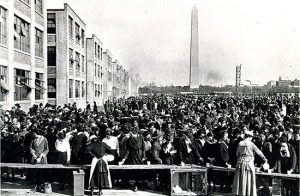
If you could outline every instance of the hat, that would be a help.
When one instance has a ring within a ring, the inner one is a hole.
[[[247,129],[246,131],[245,129],[245,135],[249,135],[253,137],[254,134],[252,133],[254,132]]]
[[[91,135],[93,136],[90,136],[89,140],[90,138],[90,140],[97,139],[97,136],[95,135]]]

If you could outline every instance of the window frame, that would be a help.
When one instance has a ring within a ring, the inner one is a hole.
[[[74,84],[73,79],[69,79],[69,98],[74,98],[74,85],[73,82]]]
[[[40,30],[37,28],[35,28],[35,56],[37,56],[43,58],[44,54],[43,56],[43,46],[44,42],[43,40],[44,32]]]
[[[45,74],[41,73],[36,72],[35,75],[36,75],[35,82],[35,100],[42,100],[43,98],[44,90],[45,90],[43,86],[44,84],[44,80],[43,82],[44,76],[44,75]]]
[[[71,38],[72,40],[74,35],[73,30],[73,19],[70,15],[68,18],[68,28],[70,40]]]
[[[35,0],[35,11],[40,14],[43,15],[43,0]]]
[[[0,7],[0,44],[7,45],[7,10],[1,6]]]
[[[28,53],[30,53],[30,24],[16,15],[14,15],[14,48],[22,51]]]
[[[47,34],[56,34],[56,14],[54,13],[47,13]],[[49,17],[52,16],[54,17]]]
[[[47,87],[48,98],[55,98],[56,100],[56,78],[47,78],[47,83],[48,87],[47,85],[48,89]]]
[[[17,101],[30,100],[30,94],[32,91],[32,87],[29,86],[30,76],[30,71],[15,68],[14,71],[14,101]]]

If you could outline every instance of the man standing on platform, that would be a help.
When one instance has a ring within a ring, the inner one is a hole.
[[[127,142],[126,146],[126,150],[127,150],[124,157],[122,161],[124,164],[133,165],[138,165],[143,164],[143,162],[145,159],[145,150],[144,137],[139,134],[138,133],[138,129],[136,126],[135,128],[131,128],[130,136],[129,137],[126,142]],[[133,189],[136,193],[137,190],[137,187],[136,182],[140,180],[140,174],[131,173],[128,180],[135,180],[135,182],[133,184]]]

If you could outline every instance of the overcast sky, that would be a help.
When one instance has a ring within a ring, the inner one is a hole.
[[[299,3],[295,0],[280,1],[268,0],[251,0],[247,1],[233,0],[194,0],[198,6],[199,28],[199,40],[201,80],[204,84],[220,85],[235,84],[235,66],[242,63],[242,84],[247,79],[252,81],[252,83],[263,84],[270,80],[276,80],[280,76],[291,79],[299,78],[300,70],[300,18]],[[189,69],[189,54],[191,14],[193,0],[48,0],[48,8],[63,8],[63,2],[68,3],[87,25],[87,35],[96,34],[103,43],[105,48],[109,49],[113,55],[113,59],[118,59],[127,70],[133,70],[141,75],[142,79],[147,82],[154,80],[161,85],[188,85]]]

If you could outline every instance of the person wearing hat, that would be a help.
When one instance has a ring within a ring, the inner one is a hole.
[[[288,143],[287,138],[284,134],[279,140],[278,142],[280,145],[280,149],[276,156],[277,157],[275,165],[272,169],[272,171],[276,171],[275,172],[287,174],[294,173],[296,168],[297,160],[297,156],[294,149],[292,145]],[[298,195],[299,193],[299,183],[294,183],[288,180],[283,180],[283,187],[285,187],[285,191],[286,192],[282,192],[282,195],[292,196],[294,195]]]
[[[233,131],[233,136],[230,141],[229,146],[228,148],[230,161],[231,165],[235,166],[237,162],[237,158],[236,153],[239,142],[243,140],[243,136],[244,136],[242,129],[241,131],[237,126]]]
[[[143,161],[146,160],[145,151],[145,146],[144,139],[142,135],[138,134],[138,129],[136,126],[135,128],[131,127],[131,131],[128,138],[126,140],[126,151],[122,160],[123,163],[129,165],[136,165],[143,164]],[[137,175],[139,174],[131,173],[126,181],[132,180],[136,181],[135,182],[132,187],[135,192],[137,191],[137,181],[141,180],[141,176]]]
[[[71,154],[70,144],[64,132],[59,132],[57,135],[57,139],[55,143],[56,155],[56,164],[61,164],[68,165],[70,164],[70,160]],[[68,169],[63,171],[59,171],[58,175],[61,182],[61,189],[64,189],[64,185],[66,184],[68,177],[67,179],[66,175],[70,176]]]
[[[84,132],[84,129],[82,125],[79,125],[77,128],[77,132],[74,132],[72,137],[70,141],[71,149],[71,163],[74,164],[83,164],[85,163],[86,147],[88,138]]]
[[[111,185],[110,171],[109,173],[108,161],[105,155],[111,151],[111,149],[106,143],[99,141],[96,135],[92,135],[89,139],[90,139],[90,143],[87,148],[87,152],[93,157],[91,165],[89,181],[89,187],[91,190],[91,195],[93,195],[93,192],[95,187],[99,187],[99,190],[98,195],[102,195],[102,189],[107,187],[111,188],[112,184]]]
[[[31,163],[34,164],[47,164],[47,155],[49,151],[48,142],[46,138],[42,135],[41,131],[37,128],[33,129],[35,130],[32,130],[34,137],[34,138],[30,145],[30,151],[32,156]],[[41,188],[43,178],[43,174],[42,170],[35,169],[33,172],[33,178],[36,185],[33,191],[41,191],[42,186]]]
[[[219,137],[217,145],[216,158],[215,156],[216,160],[215,165],[217,166],[224,167],[228,167],[232,166],[230,164],[228,146],[227,140],[228,138],[228,133],[226,127],[221,127],[223,128],[219,128],[219,132],[217,133]],[[220,188],[222,192],[229,192],[230,190],[230,181],[228,180],[230,177],[230,173],[228,172],[216,172],[219,177],[216,181],[220,181],[216,183],[220,184]]]
[[[175,158],[175,162],[178,164],[193,164],[198,163],[202,160],[200,155],[199,154],[193,138],[192,133],[188,133],[188,131],[184,128],[183,128],[179,130],[179,132],[178,137],[174,139],[174,146],[177,153],[176,152]]]
[[[253,135],[253,131],[245,130],[245,139],[239,143],[237,151],[237,156],[238,156],[235,174],[233,185],[233,194],[236,195],[240,195],[255,196],[257,195],[256,186],[256,180],[254,164],[254,160],[255,154],[256,154],[263,159],[266,164],[267,160],[263,154],[252,141]]]

